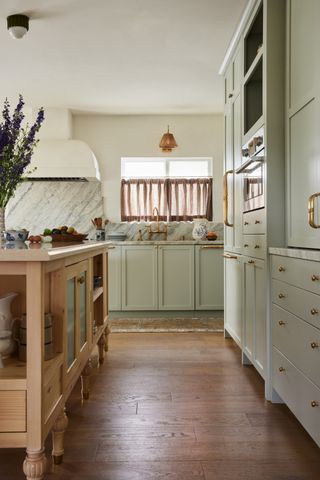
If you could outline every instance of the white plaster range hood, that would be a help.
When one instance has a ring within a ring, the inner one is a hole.
[[[34,171],[27,176],[30,181],[51,181],[55,180],[66,181],[100,181],[100,174],[98,162],[94,154],[88,145],[83,141],[71,139],[72,125],[72,116],[70,110],[62,109],[45,108],[45,120],[39,132],[39,143],[35,149],[30,167],[30,171],[36,167]],[[32,119],[27,117],[27,121],[31,124],[36,113],[32,112]]]

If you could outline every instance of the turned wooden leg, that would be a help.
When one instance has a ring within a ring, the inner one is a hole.
[[[26,476],[27,480],[43,480],[46,472],[47,464],[47,460],[43,449],[37,452],[33,452],[28,450],[23,464],[23,471]]]
[[[55,422],[52,429],[52,441],[53,445],[52,454],[53,460],[55,465],[61,464],[63,460],[64,450],[64,433],[67,428],[68,424],[68,419],[66,413],[64,409],[58,417]]]
[[[109,336],[110,330],[108,325],[107,328],[105,330],[105,343],[104,348],[105,352],[108,352],[109,348]]]
[[[89,379],[92,369],[92,363],[90,357],[81,375],[81,393],[82,397],[84,400],[88,400],[90,395],[90,383]]]
[[[101,366],[104,362],[105,345],[106,341],[106,336],[104,332],[99,339],[98,341],[99,357],[99,363]]]

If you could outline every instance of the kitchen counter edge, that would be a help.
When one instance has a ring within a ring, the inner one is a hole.
[[[320,263],[320,250],[311,250],[292,248],[274,247],[270,247],[269,250],[269,254],[274,255],[284,256],[294,258],[302,259],[306,260],[319,261]]]

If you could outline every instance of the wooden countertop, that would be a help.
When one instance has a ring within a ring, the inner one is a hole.
[[[50,261],[63,258],[81,253],[88,252],[111,246],[113,242],[107,241],[87,241],[89,242],[77,243],[49,243],[33,244],[28,242],[19,244],[17,243],[8,243],[0,244],[0,262],[10,262],[15,261],[19,262],[30,261]]]

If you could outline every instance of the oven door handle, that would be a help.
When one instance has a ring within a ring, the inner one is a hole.
[[[233,170],[229,170],[227,171],[226,171],[223,177],[223,205],[224,219],[224,223],[226,226],[233,227],[233,223],[229,222],[228,217],[228,212],[229,214],[228,208],[228,204],[229,200],[228,195],[228,176],[234,173],[234,171]]]
[[[260,165],[264,162],[265,158],[264,156],[260,156],[254,157],[255,156],[251,157],[244,163],[238,168],[235,171],[236,174],[245,173],[250,173],[257,169]]]

